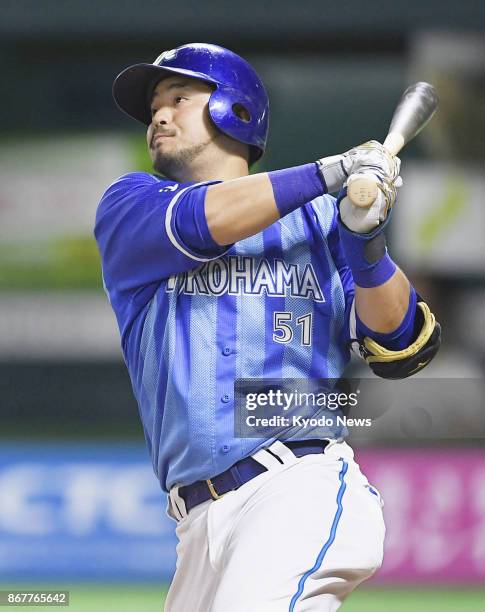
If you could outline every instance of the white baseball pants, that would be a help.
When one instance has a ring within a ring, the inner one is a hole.
[[[264,449],[252,456],[269,470],[216,501],[208,501],[195,507],[187,515],[176,488],[170,492],[168,513],[177,520],[177,567],[165,604],[165,612],[332,612],[338,609],[348,594],[379,568],[382,562],[385,530],[379,493],[368,482],[353,458],[353,450],[344,442],[332,442],[322,454],[308,455],[299,459],[280,441],[269,447],[284,463],[279,461]]]

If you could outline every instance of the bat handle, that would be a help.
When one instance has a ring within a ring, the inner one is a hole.
[[[350,176],[347,181],[347,192],[350,199],[355,206],[363,208],[369,208],[376,200],[378,193],[377,179],[368,175],[355,173]],[[404,145],[405,141],[402,135],[396,132],[390,132],[382,145],[393,155],[397,155]]]
[[[383,145],[393,156],[397,155],[404,146],[405,142],[404,137],[400,133],[396,132],[390,132],[387,136],[383,144]]]

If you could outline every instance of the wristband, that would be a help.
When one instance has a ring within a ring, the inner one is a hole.
[[[345,226],[339,214],[339,234],[346,260],[352,272],[354,281],[359,287],[368,288],[380,286],[392,277],[397,267],[387,252],[384,230],[390,220],[390,210],[385,220],[373,231],[366,234],[353,232]],[[345,188],[339,195],[338,204],[346,195],[347,191]]]
[[[310,163],[301,166],[269,172],[268,175],[272,185],[275,201],[281,218],[284,216],[317,197],[326,193],[326,187],[319,171],[316,163]]]

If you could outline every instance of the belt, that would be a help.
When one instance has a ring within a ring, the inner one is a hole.
[[[179,488],[179,494],[184,500],[187,512],[196,506],[210,499],[217,500],[225,494],[238,488],[257,476],[267,471],[268,469],[250,456],[237,462],[227,470],[209,480],[202,480]],[[287,441],[284,445],[291,449],[295,456],[299,458],[306,455],[324,453],[328,440],[306,440],[304,441]],[[275,454],[271,453],[275,458],[280,459]]]

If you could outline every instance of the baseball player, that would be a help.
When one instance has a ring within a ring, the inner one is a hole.
[[[147,143],[155,173],[134,172],[121,177],[108,187],[97,210],[95,233],[101,254],[104,285],[118,322],[124,358],[129,371],[155,473],[168,496],[168,513],[177,523],[177,567],[164,608],[170,612],[266,612],[336,610],[347,595],[382,564],[384,531],[380,496],[361,472],[340,428],[317,433],[293,426],[289,436],[241,437],[234,436],[234,382],[241,379],[300,379],[339,378],[349,360],[349,349],[354,344],[377,376],[400,379],[420,370],[438,351],[440,330],[431,312],[387,252],[384,234],[399,183],[399,162],[374,141],[309,164],[249,176],[248,168],[264,154],[268,130],[269,99],[259,76],[243,58],[220,46],[197,43],[163,52],[153,63],[130,66],[115,79],[113,90],[115,101],[124,112],[147,126]],[[370,209],[355,208],[346,195],[345,182],[350,173],[370,173],[379,184],[379,196]],[[302,92],[300,108],[295,108],[295,121],[305,110],[306,92]]]

